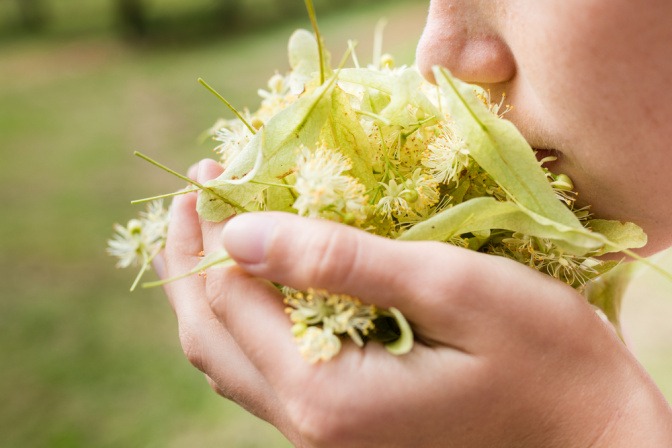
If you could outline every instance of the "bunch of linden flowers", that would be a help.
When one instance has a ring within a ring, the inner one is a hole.
[[[572,182],[567,176],[549,172],[516,128],[502,116],[510,109],[501,102],[491,103],[488,92],[453,78],[447,70],[438,67],[433,71],[438,85],[431,85],[412,67],[395,67],[391,56],[376,57],[372,65],[361,67],[351,46],[345,58],[354,60],[354,67],[332,69],[314,21],[314,33],[299,29],[289,38],[290,73],[272,75],[265,90],[259,90],[261,105],[255,112],[236,110],[203,81],[238,116],[233,120],[219,120],[209,133],[217,143],[215,150],[224,169],[222,176],[203,185],[190,181],[190,187],[163,197],[199,190],[198,213],[205,220],[221,221],[239,213],[268,210],[292,212],[306,217],[332,220],[379,235],[400,240],[433,240],[512,259],[579,289],[618,327],[619,276],[605,274],[619,263],[596,258],[610,252],[629,252],[646,244],[646,236],[637,225],[593,218],[587,208],[576,208]],[[343,335],[362,346],[369,341],[381,341],[394,355],[408,352],[414,343],[410,326],[397,309],[382,310],[349,296],[320,290],[296,291],[283,288],[287,310],[300,351],[309,362],[327,361],[339,352]],[[155,201],[139,220],[131,220],[126,227],[118,226],[108,251],[119,258],[121,267],[141,265],[135,284],[164,244],[169,214]],[[224,251],[204,255],[200,263],[184,276],[233,263]]]

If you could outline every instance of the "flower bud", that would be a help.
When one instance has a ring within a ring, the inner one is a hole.
[[[394,59],[391,55],[386,53],[386,54],[382,55],[381,57],[380,64],[381,68],[386,68],[390,69],[394,68],[395,63]]]
[[[262,126],[263,128],[264,123],[260,118],[256,117],[253,117],[251,121],[251,126],[255,128],[257,130],[261,129]]]
[[[553,175],[554,180],[550,183],[555,189],[565,191],[572,191],[574,188],[573,182],[571,180],[567,175],[563,174]]]
[[[405,190],[400,196],[404,199],[409,203],[414,203],[419,199],[419,195],[417,191],[413,189],[409,190]]]

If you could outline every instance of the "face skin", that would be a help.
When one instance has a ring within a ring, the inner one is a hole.
[[[597,217],[635,222],[647,232],[650,242],[641,254],[650,254],[672,245],[672,87],[672,3],[668,0],[447,0],[431,0],[427,24],[418,48],[418,65],[425,76],[432,79],[431,66],[442,65],[463,80],[490,89],[495,100],[504,91],[515,109],[505,116],[517,125],[533,148],[556,151],[559,159],[550,168],[557,173],[565,173],[573,179],[581,204],[589,204]]]

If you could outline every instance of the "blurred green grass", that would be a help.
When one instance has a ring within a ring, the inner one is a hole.
[[[293,28],[311,26],[302,15],[291,23],[260,29],[243,37],[213,35],[196,45],[127,45],[110,33],[99,30],[101,6],[81,1],[83,16],[91,15],[91,21],[76,33],[52,28],[43,36],[6,39],[0,47],[0,151],[2,215],[0,222],[2,293],[0,304],[0,398],[0,447],[226,446],[231,447],[281,447],[289,445],[276,430],[215,395],[199,373],[185,361],[178,343],[175,319],[160,290],[128,292],[134,272],[114,270],[114,261],[103,253],[114,221],[125,222],[139,210],[129,205],[129,200],[177,190],[183,183],[131,155],[138,149],[182,172],[194,161],[210,156],[212,144],[198,144],[197,136],[221,116],[230,116],[221,103],[195,81],[201,75],[236,105],[257,107],[256,92],[276,70],[287,70],[285,44]],[[394,52],[402,62],[412,63],[414,47],[422,27],[425,5],[404,3],[356,7],[320,16],[327,44],[339,58],[351,37],[361,41],[360,60],[370,60],[372,31],[378,19],[386,15],[390,20],[385,49]]]
[[[114,270],[114,261],[103,253],[113,222],[128,220],[138,210],[128,205],[131,199],[177,190],[182,183],[130,155],[138,149],[181,171],[200,158],[210,156],[210,144],[197,144],[197,135],[228,111],[195,81],[201,75],[237,105],[257,105],[256,91],[276,69],[286,70],[285,42],[295,26],[309,27],[307,20],[262,29],[245,36],[211,37],[189,45],[127,45],[103,29],[102,3],[77,0],[88,21],[64,22],[44,36],[5,39],[0,49],[0,180],[2,215],[0,222],[2,297],[0,304],[0,397],[0,445],[4,447],[222,446],[233,447],[281,447],[289,445],[274,429],[212,393],[200,374],[185,361],[177,340],[175,320],[160,291],[127,292],[134,273]],[[650,273],[643,273],[625,303],[626,322],[637,354],[667,396],[672,399],[672,339],[667,321],[672,313],[671,285]],[[335,56],[341,55],[349,38],[360,40],[359,60],[368,61],[374,25],[381,16],[389,17],[385,48],[409,63],[424,20],[424,1],[352,8],[320,17],[326,39]],[[185,3],[170,0],[177,5],[171,14],[179,15]],[[662,262],[672,268],[672,255]]]

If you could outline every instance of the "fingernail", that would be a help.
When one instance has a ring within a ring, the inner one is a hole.
[[[253,213],[245,213],[234,218],[229,221],[224,228],[222,237],[226,251],[237,261],[246,264],[256,264],[262,262],[266,257],[268,243],[276,223],[275,219],[265,214]]]

